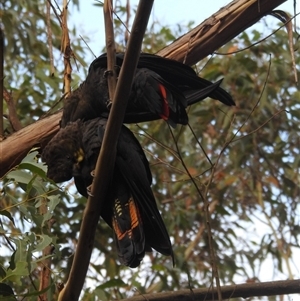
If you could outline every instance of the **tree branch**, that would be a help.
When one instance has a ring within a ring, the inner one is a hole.
[[[210,18],[206,20],[194,29],[165,48],[157,54],[180,61],[184,61],[190,65],[202,59],[214,51],[248,27],[252,25],[279,5],[287,0],[236,0],[220,10]],[[9,169],[18,164],[32,147],[37,145],[41,142],[48,141],[53,136],[53,132],[46,133],[41,125],[51,129],[55,128],[58,130],[56,126],[62,114],[58,112],[59,116],[46,119],[54,124],[46,124],[44,120],[38,121],[34,124],[22,129],[20,133],[15,133],[0,143],[0,177],[2,177]],[[241,11],[239,7],[243,7],[246,11]],[[41,133],[37,134],[40,129],[42,129]],[[31,137],[31,131],[35,132]],[[231,25],[226,27],[227,22]]]
[[[46,2],[46,15],[47,41],[49,48],[50,69],[50,76],[53,77],[55,73],[54,63],[53,48],[52,32],[51,23],[51,14],[50,16],[51,10],[51,0],[50,0]]]
[[[300,294],[300,279],[296,280],[292,280],[276,281],[257,283],[248,283],[236,285],[225,286],[221,287],[221,290],[223,299],[229,299],[241,297],[244,298],[259,296],[272,296],[290,294]],[[202,288],[200,289],[195,289],[192,291],[188,289],[182,290],[175,292],[165,292],[161,293],[149,294],[127,298],[126,301],[169,301],[195,301],[193,300],[201,301],[211,301],[217,299],[217,289],[210,289]]]
[[[58,300],[63,301],[67,301],[78,300],[85,279],[91,256],[96,228],[99,221],[101,206],[106,199],[106,192],[113,168],[115,159],[114,153],[116,149],[118,137],[121,129],[135,71],[138,61],[144,34],[146,29],[154,0],[140,0],[132,29],[132,33],[129,40],[127,51],[125,54],[124,62],[120,72],[119,79],[117,84],[115,96],[109,116],[99,156],[96,164],[95,175],[91,191],[92,196],[89,196],[82,221],[78,243],[68,281],[65,287],[60,294]]]
[[[264,16],[281,4],[288,0],[234,0],[225,7],[222,8],[216,13],[189,32],[173,42],[172,44],[164,48],[156,54],[182,62],[188,65],[192,65],[198,62],[231,40],[243,31],[257,22]]]
[[[116,64],[115,59],[115,47],[114,32],[112,14],[113,10],[112,5],[112,1],[110,0],[104,2],[104,8],[103,6],[104,16],[105,26],[106,40],[107,62],[107,71],[108,71],[106,75],[107,77],[108,88],[109,94],[109,99],[111,102],[114,98],[115,91],[116,87],[116,73],[114,69]]]
[[[38,146],[42,147],[46,145],[52,137],[56,134],[59,129],[59,122],[61,118],[62,112],[59,112],[51,116],[40,120],[20,130],[1,142],[0,145],[0,176],[4,176],[9,170],[21,162],[22,160],[33,147]]]
[[[67,23],[68,9],[68,2],[69,1],[65,0],[63,2],[62,23],[62,46],[61,50],[64,55],[64,88],[65,96],[68,96],[71,91],[71,79],[72,69],[70,59],[73,54],[71,48],[69,35]]]

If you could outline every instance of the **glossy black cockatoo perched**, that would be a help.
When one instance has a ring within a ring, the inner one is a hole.
[[[231,106],[235,104],[230,94],[223,90],[220,86],[222,80],[213,83],[198,76],[192,68],[179,62],[151,54],[142,53],[139,59],[124,119],[124,123],[136,123],[160,119],[164,119],[173,127],[177,124],[188,124],[188,117],[186,111],[186,107],[198,102],[209,96],[220,101],[226,105]],[[107,55],[103,54],[92,62],[86,79],[65,101],[61,123],[61,127],[65,127],[67,123],[78,119],[87,120],[101,116],[107,118],[109,111],[109,100],[106,74],[107,70]],[[118,74],[124,58],[124,53],[118,53],[116,56],[116,70]]]
[[[172,256],[174,262],[172,247],[168,233],[157,207],[153,193],[151,189],[152,177],[148,161],[139,142],[128,128],[123,126],[121,130],[117,145],[115,165],[107,199],[103,204],[101,216],[109,226],[113,228],[119,258],[122,263],[130,267],[137,267],[143,258],[146,250],[150,252],[152,248],[164,255]],[[78,120],[69,124],[63,128],[52,138],[43,151],[42,158],[48,166],[47,176],[57,183],[69,180],[73,177],[79,193],[87,197],[87,187],[93,182],[91,173],[94,169],[103,138],[107,120],[102,118],[97,118],[85,122]]]

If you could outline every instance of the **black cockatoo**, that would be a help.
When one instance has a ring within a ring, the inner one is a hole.
[[[157,207],[153,193],[151,189],[152,177],[148,161],[138,141],[129,129],[123,126],[121,130],[117,145],[115,165],[107,199],[103,205],[101,216],[109,226],[113,228],[119,258],[122,263],[130,267],[137,267],[143,258],[146,250],[150,252],[152,248],[164,255],[172,256],[174,262],[172,247],[168,233]],[[84,122],[80,120],[70,123],[64,128],[60,129],[58,133],[52,138],[43,151],[42,159],[48,166],[47,176],[57,183],[69,180],[74,177],[76,187],[81,194],[87,197],[87,188],[92,182],[91,173],[94,169],[103,138],[107,120],[102,118],[98,118]]]
[[[124,123],[136,123],[160,119],[164,119],[173,127],[177,124],[188,124],[188,117],[186,111],[186,107],[202,100],[209,96],[220,101],[226,105],[231,106],[235,104],[231,96],[224,90],[220,86],[221,80],[215,83],[213,83],[198,76],[192,68],[179,62],[151,54],[142,53],[139,59],[124,119]],[[109,111],[109,101],[106,75],[107,67],[107,55],[103,54],[92,62],[86,79],[65,101],[61,123],[61,127],[65,127],[67,123],[78,119],[87,120],[101,116],[107,118]],[[118,53],[116,56],[116,67],[117,73],[122,65],[124,57],[124,53]]]

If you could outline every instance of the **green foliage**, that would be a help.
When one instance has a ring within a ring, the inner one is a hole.
[[[228,108],[213,100],[206,100],[188,109],[191,128],[178,126],[173,132],[174,140],[166,123],[162,121],[130,126],[144,147],[151,164],[154,180],[152,187],[165,222],[172,239],[177,264],[173,268],[171,260],[154,252],[146,257],[139,269],[129,269],[119,265],[111,230],[103,221],[99,222],[94,247],[94,251],[82,300],[106,300],[125,298],[136,291],[140,294],[211,286],[212,272],[205,213],[206,207],[199,191],[209,203],[211,217],[210,226],[212,230],[221,283],[226,284],[254,279],[269,280],[286,275],[293,277],[293,253],[299,250],[299,170],[300,166],[299,145],[299,94],[293,79],[292,66],[286,31],[280,30],[270,38],[257,45],[232,55],[215,55],[211,60],[202,62],[197,66],[201,76],[213,81],[225,77],[222,86],[231,93],[237,104],[236,108]],[[45,178],[46,167],[37,160],[37,151],[26,156],[21,164],[6,175],[1,184],[0,218],[1,244],[6,246],[5,254],[0,260],[0,294],[15,301],[14,295],[26,295],[28,300],[36,300],[39,284],[39,271],[46,256],[41,253],[46,246],[53,246],[54,250],[51,254],[51,283],[49,291],[54,297],[54,285],[59,282],[65,282],[71,265],[80,227],[80,223],[86,200],[77,194],[71,181],[59,187]],[[25,125],[44,114],[61,93],[62,66],[58,67],[55,78],[49,77],[48,47],[44,36],[45,14],[44,3],[37,1],[12,2],[7,1],[1,14],[10,51],[6,53],[6,89],[13,89],[19,115]],[[171,41],[188,28],[178,26],[174,31],[156,22],[150,26],[142,48],[148,52],[155,52]],[[224,53],[248,47],[263,37],[260,31],[254,30],[245,32],[218,51]],[[60,30],[56,18],[51,16],[54,44],[58,54],[60,42]],[[118,45],[124,45],[124,28],[120,21],[115,20]],[[115,9],[123,21],[126,13],[125,7]],[[265,273],[260,273],[267,262],[275,269]],[[80,43],[74,46],[76,53],[84,55]],[[23,32],[22,39],[16,39]],[[192,182],[187,172],[194,178]],[[75,28],[71,33],[76,36]],[[60,59],[57,53],[56,62]]]
[[[58,20],[52,12],[50,17],[54,64],[56,69],[53,75],[50,71],[49,43],[47,33],[46,7],[45,3],[38,0],[30,1],[13,1],[5,1],[0,8],[1,24],[3,27],[5,38],[5,86],[7,90],[13,92],[13,98],[16,105],[18,115],[20,120],[23,125],[28,125],[43,115],[50,109],[54,100],[59,100],[61,96],[63,71],[63,59],[60,51],[61,43],[61,29]],[[70,28],[71,39],[73,39],[72,49],[78,59],[84,54],[82,42],[78,39],[75,28]],[[78,6],[78,1],[72,1],[74,6]]]
[[[56,188],[53,184],[49,185],[45,172],[45,166],[37,160],[38,151],[31,151],[15,169],[11,171],[3,178],[1,210],[0,214],[3,218],[1,220],[1,235],[8,243],[5,252],[7,256],[10,256],[9,262],[1,261],[1,265],[0,282],[3,288],[3,296],[9,292],[8,287],[13,287],[17,295],[22,295],[26,292],[26,296],[37,296],[36,286],[31,276],[39,270],[39,266],[48,257],[56,257],[53,255],[42,256],[42,252],[46,247],[51,245],[56,252],[56,255],[59,259],[59,247],[56,242],[57,237],[49,232],[49,223],[53,216],[54,211],[60,200],[60,195],[55,193]],[[42,210],[43,206],[47,208],[44,215]],[[27,284],[26,290],[23,289],[26,282]],[[31,281],[30,289],[28,286]]]

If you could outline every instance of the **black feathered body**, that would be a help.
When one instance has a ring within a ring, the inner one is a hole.
[[[192,68],[176,61],[160,57],[156,55],[142,53],[139,59],[124,119],[124,123],[136,123],[160,119],[164,119],[173,126],[177,124],[187,124],[188,118],[185,108],[208,97],[216,99],[229,106],[234,105],[234,102],[229,94],[220,87],[221,81],[213,83],[198,76]],[[69,122],[79,119],[86,120],[92,119],[100,116],[107,117],[109,113],[109,109],[108,105],[109,101],[106,75],[107,67],[107,55],[103,54],[92,62],[85,82],[65,100],[64,110],[61,125],[63,128]],[[118,73],[123,63],[124,57],[123,52],[116,54],[116,72]]]
[[[116,158],[112,179],[106,201],[103,206],[101,215],[108,225],[113,228],[117,248],[120,261],[127,266],[134,267],[138,266],[143,258],[146,250],[150,252],[152,248],[165,255],[173,255],[169,236],[163,221],[158,210],[151,187],[152,177],[148,161],[139,143],[130,130],[123,126],[117,143]],[[48,177],[57,182],[69,180],[74,175],[76,187],[81,194],[87,197],[87,188],[92,182],[91,173],[94,169],[101,146],[106,125],[106,119],[99,118],[85,122],[79,121],[71,123],[59,131],[48,144],[44,150],[42,157],[48,166]],[[71,159],[65,157],[74,154]],[[62,170],[64,175],[60,175]]]

